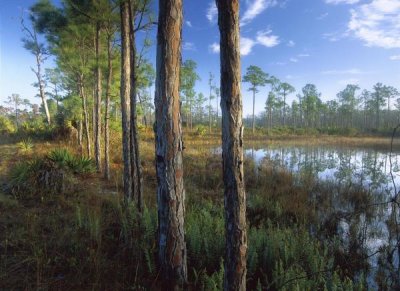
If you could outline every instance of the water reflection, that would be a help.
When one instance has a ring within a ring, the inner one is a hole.
[[[399,189],[400,181],[400,154],[368,149],[319,147],[267,147],[262,149],[247,149],[244,155],[254,160],[258,172],[265,167],[271,168],[275,171],[284,170],[293,173],[299,183],[304,183],[304,177],[313,179],[317,185],[310,189],[310,199],[315,207],[319,223],[310,226],[310,231],[315,235],[326,241],[332,240],[332,231],[339,240],[339,257],[348,261],[352,260],[356,278],[360,273],[368,274],[368,282],[369,288],[376,289],[394,288],[399,282],[400,275],[400,268],[399,253],[400,229],[398,221],[399,213],[395,203],[391,203],[395,197],[395,188]],[[385,287],[376,279],[380,276],[384,277]]]
[[[341,185],[346,184],[360,184],[367,190],[372,192],[383,191],[389,194],[393,192],[394,188],[390,173],[391,169],[396,186],[400,184],[400,157],[398,153],[392,153],[392,169],[389,160],[390,153],[386,152],[367,149],[341,148],[317,147],[295,147],[267,148],[261,149],[247,149],[245,152],[246,156],[251,157],[255,161],[258,166],[267,161],[274,167],[281,167],[293,173],[307,173],[321,180],[334,180]]]

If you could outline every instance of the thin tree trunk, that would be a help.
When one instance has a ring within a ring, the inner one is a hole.
[[[131,66],[130,39],[130,14],[129,3],[126,1],[122,1],[120,5],[121,21],[121,85],[120,90],[122,121],[122,140],[123,156],[124,170],[123,174],[124,190],[124,196],[126,201],[130,201],[132,198],[132,183],[131,166],[130,143],[130,90],[131,92],[130,83]]]
[[[109,159],[110,161],[109,154],[109,126],[110,112],[109,114],[110,106],[110,93],[112,82],[112,51],[111,36],[108,36],[107,46],[108,68],[107,83],[106,92],[105,115],[105,134],[104,157],[105,161],[104,162],[104,176],[106,180],[110,180],[110,164]]]
[[[79,79],[79,89],[82,100],[82,104],[84,116],[84,128],[85,136],[87,141],[86,146],[87,156],[91,158],[91,145],[89,127],[89,120],[87,104],[87,98],[84,89],[83,78],[80,74]]]
[[[45,111],[47,122],[49,126],[51,124],[51,120],[50,113],[48,107],[47,101],[45,95],[43,82],[41,74],[41,67],[39,59],[37,62],[37,69],[38,67],[37,75],[39,86],[39,92]]]
[[[284,92],[283,97],[284,102],[283,107],[283,126],[287,125],[286,124],[286,92]]]
[[[95,53],[96,55],[96,77],[95,108],[95,116],[94,120],[95,122],[93,126],[95,134],[95,158],[97,171],[101,173],[101,109],[102,87],[102,81],[101,83],[102,76],[102,72],[100,66],[100,49],[101,51],[100,36],[101,30],[99,21],[96,24]]]
[[[83,138],[83,131],[82,129],[83,125],[82,120],[82,116],[81,116],[78,123],[78,144],[81,150]]]
[[[243,168],[243,139],[241,86],[240,51],[239,18],[239,0],[217,0],[218,12],[218,21],[220,33],[221,87],[222,127],[223,175],[225,188],[224,193],[226,242],[225,259],[224,290],[246,290],[246,274],[247,270],[246,266],[247,244],[246,217],[246,199]]]
[[[158,211],[159,261],[162,277],[166,282],[166,290],[179,289],[187,280],[187,258],[184,228],[185,200],[185,193],[183,181],[183,163],[182,154],[183,148],[179,93],[181,58],[182,1],[183,0],[173,0],[167,1],[159,0],[159,12],[157,42],[157,66],[155,104],[156,112],[156,168],[158,185],[157,190]]]
[[[255,131],[255,89],[254,87],[253,94],[253,106],[252,121],[252,132],[254,135]]]
[[[130,0],[128,1],[129,5],[130,29],[130,54],[131,52],[130,61],[131,71],[130,78],[130,82],[131,90],[130,94],[131,104],[131,119],[130,123],[131,129],[130,145],[131,157],[132,185],[133,192],[133,196],[136,200],[138,212],[141,214],[143,209],[143,196],[142,175],[142,171],[140,159],[139,141],[137,123],[137,95],[136,72],[136,53],[135,34],[133,25],[134,21],[133,16],[134,18],[135,13],[132,9],[132,3]]]

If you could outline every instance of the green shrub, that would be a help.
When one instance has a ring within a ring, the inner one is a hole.
[[[208,128],[206,126],[202,125],[197,125],[195,128],[195,134],[199,136],[204,136],[207,132]]]
[[[31,152],[34,146],[33,142],[32,142],[31,138],[30,138],[20,141],[17,145],[18,147],[20,152],[24,153],[28,153]]]
[[[49,153],[48,158],[60,166],[61,168],[69,170],[76,174],[80,174],[91,173],[95,172],[96,168],[92,159],[87,157],[81,157],[73,156],[68,150],[64,149],[55,149]]]
[[[15,132],[16,130],[15,126],[11,120],[4,116],[0,116],[0,134],[3,135],[11,134]]]

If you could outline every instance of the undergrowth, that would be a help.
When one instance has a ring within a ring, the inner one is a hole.
[[[151,160],[153,148],[143,149],[144,165],[146,204],[142,217],[137,214],[134,205],[126,205],[119,193],[99,194],[96,187],[103,182],[96,178],[97,186],[87,182],[94,178],[85,175],[94,171],[93,162],[89,159],[79,157],[64,149],[53,150],[49,154],[16,164],[9,174],[11,187],[17,195],[15,199],[0,199],[0,290],[162,290],[157,261],[157,214],[154,196],[155,190],[154,168]],[[324,206],[325,201],[321,193],[329,190],[310,177],[304,176],[301,184],[290,174],[267,166],[258,168],[247,159],[245,165],[248,200],[248,261],[247,290],[364,290],[366,286],[362,271],[351,273],[346,271],[346,267],[338,257],[341,253],[337,252],[338,246],[334,244],[336,234],[317,227],[318,208],[310,197],[313,192]],[[190,149],[190,145],[185,160],[187,200],[185,222],[189,278],[188,290],[221,290],[223,285],[224,230],[223,188],[219,156]],[[44,195],[45,190],[41,182],[39,173],[51,169],[68,177],[81,186],[79,191],[66,187],[55,195]],[[310,231],[313,225],[316,231]],[[342,254],[349,254],[345,249]]]

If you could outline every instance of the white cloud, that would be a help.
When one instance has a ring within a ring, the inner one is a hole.
[[[258,31],[257,34],[256,39],[258,44],[260,44],[266,47],[272,47],[276,46],[280,43],[279,38],[278,36],[270,34],[273,32],[271,30],[267,30],[265,31]]]
[[[197,50],[195,44],[191,42],[184,42],[182,46],[183,51],[184,50],[195,51]]]
[[[289,59],[291,61],[289,62],[297,63],[298,61],[298,59],[297,58],[293,58],[293,57]]]
[[[333,5],[342,4],[355,4],[361,1],[359,0],[326,0],[324,1],[328,4],[335,4]]]
[[[243,37],[241,37],[240,40],[240,49],[241,55],[245,56],[251,53],[252,49],[256,43],[255,41],[249,38]]]
[[[244,56],[249,55],[252,51],[253,47],[256,45],[261,45],[270,48],[279,45],[280,41],[278,36],[274,35],[273,35],[271,30],[267,30],[263,31],[258,31],[255,39],[241,36],[240,39],[240,51],[242,56]],[[219,53],[220,51],[220,45],[216,42],[209,45],[209,51],[212,53]]]
[[[210,45],[209,46],[209,51],[213,53],[219,53],[220,51],[220,44],[215,42]]]
[[[396,61],[400,61],[400,55],[394,55],[390,57],[390,60]]]
[[[295,42],[293,40],[289,40],[287,43],[287,46],[290,47],[294,47],[295,46]]]
[[[324,13],[318,16],[317,19],[318,20],[322,20],[328,16],[330,14],[326,12],[327,13]]]
[[[250,3],[249,4],[243,15],[243,16],[240,21],[240,25],[243,26],[249,23],[266,9],[270,7],[276,6],[279,2],[276,0],[255,0]]]
[[[363,41],[366,46],[371,46],[386,48],[400,48],[400,0],[374,0],[369,3],[361,5],[356,8],[350,10],[351,15],[351,19],[348,25],[349,32],[351,32],[353,36]]]
[[[185,22],[188,27],[192,27],[192,25],[191,21],[187,21]]]
[[[211,23],[215,22],[218,12],[215,1],[213,1],[209,3],[209,6],[206,13],[206,16],[210,23],[211,21]]]
[[[356,68],[351,68],[353,69],[339,70],[330,70],[322,71],[321,73],[324,75],[360,75],[367,74],[370,72],[366,72]]]
[[[323,38],[328,40],[332,42],[336,42],[345,37],[349,35],[348,34],[347,32],[340,32],[336,31],[338,32],[324,33],[322,36]]]
[[[338,84],[341,85],[345,86],[349,84],[358,85],[360,81],[359,79],[355,78],[350,78],[348,79],[340,80],[339,79]]]

